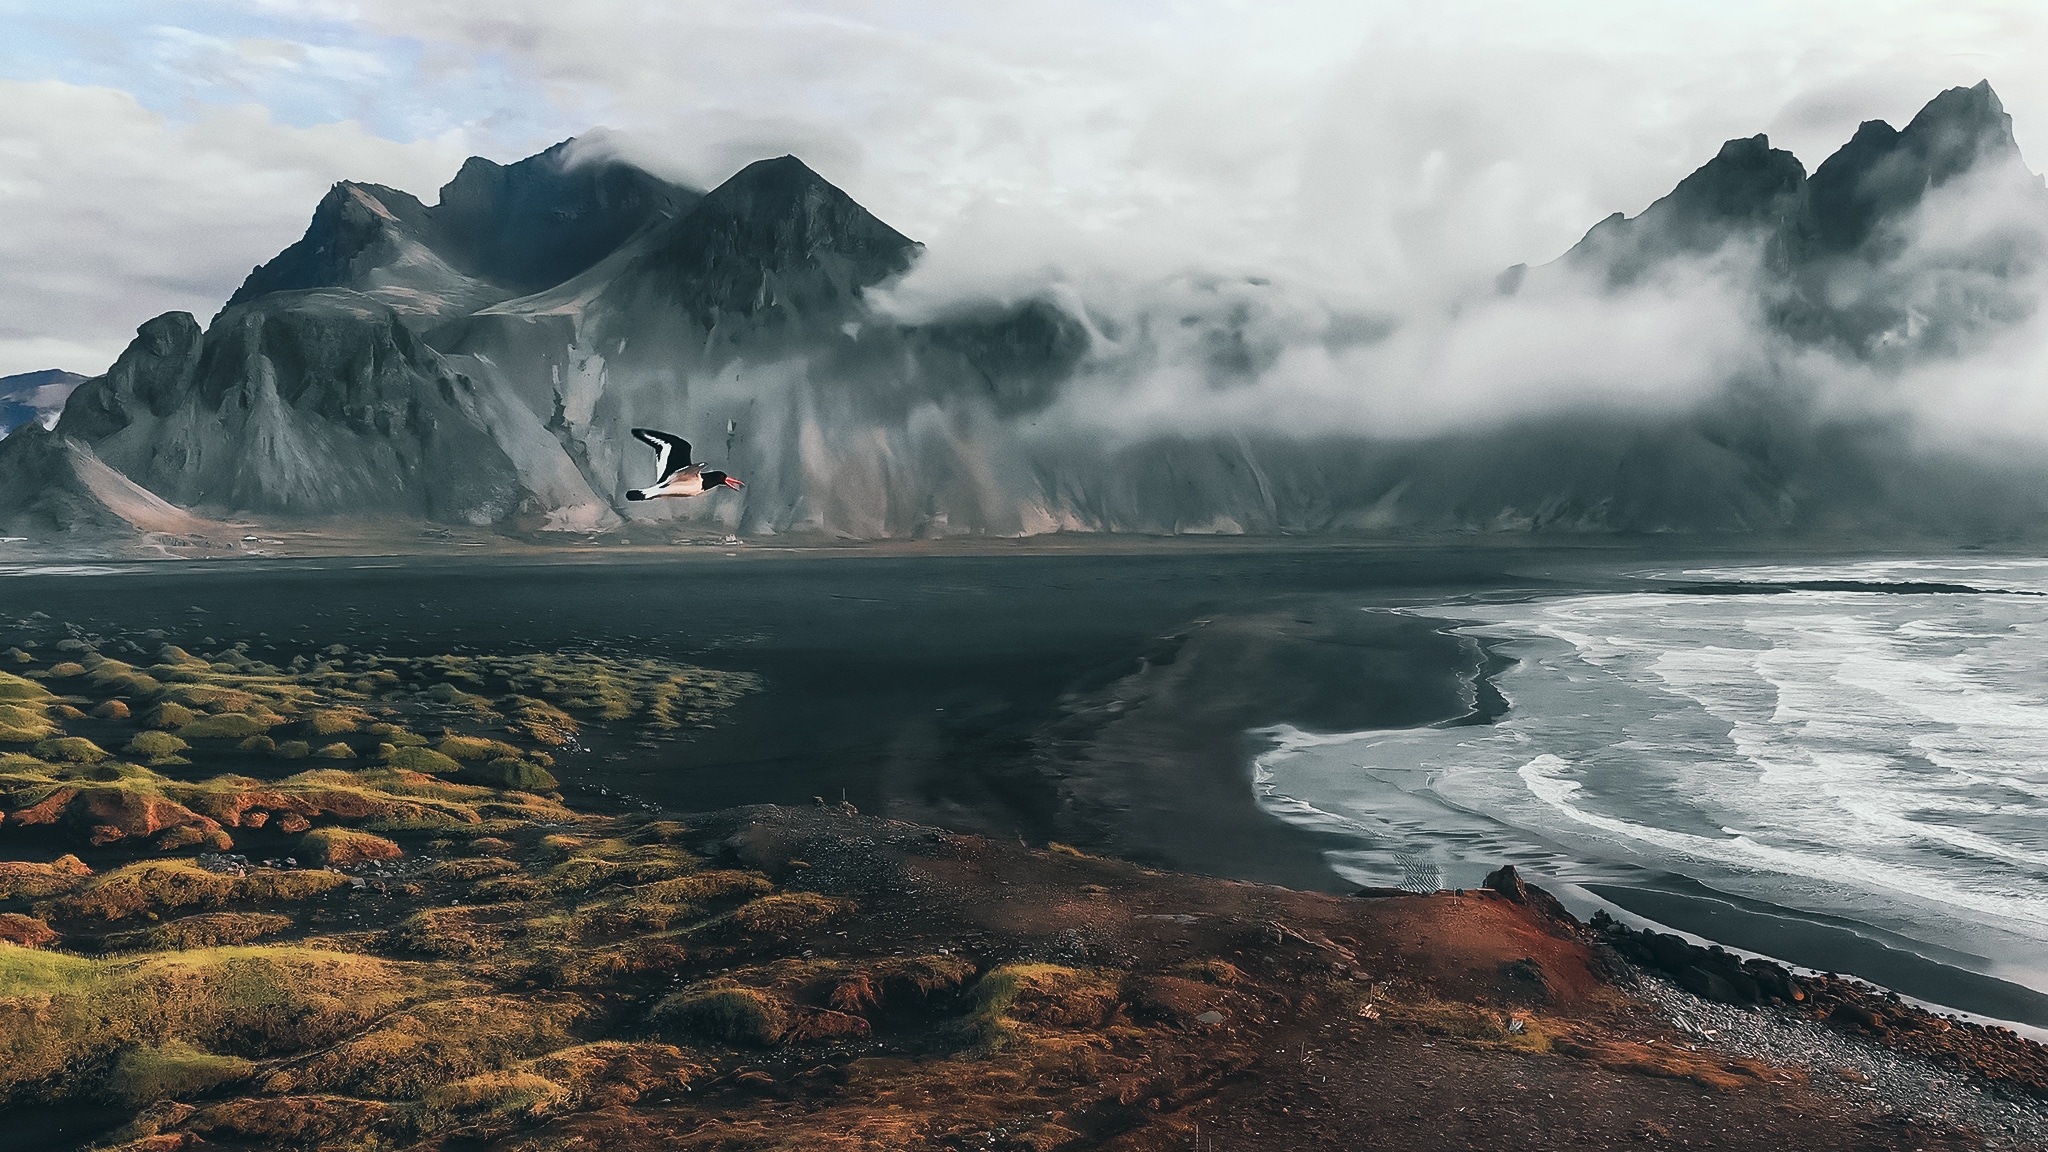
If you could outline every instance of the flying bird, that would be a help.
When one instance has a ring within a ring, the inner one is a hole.
[[[691,445],[682,438],[653,429],[632,428],[632,435],[653,447],[657,454],[657,481],[649,488],[627,491],[626,499],[636,501],[667,497],[686,497],[698,495],[722,485],[734,489],[743,487],[742,482],[720,471],[706,470],[702,463],[691,463]]]

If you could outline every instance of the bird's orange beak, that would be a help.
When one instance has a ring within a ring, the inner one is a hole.
[[[723,479],[722,483],[726,486],[734,489],[738,489],[744,487],[743,483],[736,478],[728,476]]]

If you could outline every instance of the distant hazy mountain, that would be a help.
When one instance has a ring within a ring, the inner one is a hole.
[[[1864,355],[1901,355],[1917,350],[1954,351],[1980,329],[2009,322],[2030,308],[2004,288],[2039,268],[2048,252],[2048,187],[2023,164],[2008,115],[1987,82],[1939,94],[1901,131],[1881,121],[1864,122],[1851,140],[1808,175],[1797,158],[1759,137],[1728,141],[1717,156],[1633,220],[1618,213],[1597,225],[1564,259],[1570,267],[1602,269],[1616,285],[1630,283],[1677,258],[1708,254],[1748,237],[1760,245],[1771,280],[1761,285],[1774,323],[1794,336]],[[1973,210],[1985,205],[2001,215],[1982,222],[1973,250],[1953,251],[1938,265],[1907,258],[1917,250],[1914,212],[1946,188],[1967,184]]]
[[[33,421],[48,427],[54,425],[70,393],[86,378],[78,374],[56,369],[38,371],[0,377],[0,436],[23,424]]]
[[[1252,381],[1286,353],[1242,315],[1150,314],[1118,325],[1076,298],[966,299],[914,323],[878,310],[874,293],[913,265],[922,250],[793,157],[759,161],[703,195],[614,160],[581,160],[572,141],[509,167],[471,159],[432,206],[378,185],[340,183],[319,205],[305,237],[253,272],[206,329],[184,312],[151,319],[107,374],[79,385],[52,437],[0,441],[0,475],[59,475],[70,445],[160,498],[202,511],[409,516],[525,529],[602,530],[630,521],[686,520],[722,532],[879,538],[969,533],[1449,531],[1698,532],[1917,532],[1996,538],[2048,524],[2048,469],[1933,453],[1893,420],[1824,413],[1797,386],[1742,376],[1699,404],[1657,414],[1561,410],[1459,434],[1399,439],[1353,431],[1172,434],[1090,423],[1080,390],[1158,366],[1169,338],[1194,351],[1189,406]],[[1996,96],[1985,85],[1942,93],[1902,131],[1874,121],[1811,173],[1761,136],[1735,141],[1637,217],[1611,216],[1555,263],[1504,275],[1499,290],[1510,300],[1573,284],[1620,295],[1701,264],[1733,277],[1778,338],[1860,366],[1962,354],[2030,313],[2029,280],[2048,246],[2048,193],[2023,164]],[[747,480],[743,493],[627,505],[622,493],[651,479],[651,454],[627,433],[642,424],[691,437],[699,457]],[[1376,320],[1343,338],[1372,343],[1400,322]],[[1943,205],[1959,196],[1969,227],[1943,229]],[[98,490],[60,477],[50,482],[89,504]]]

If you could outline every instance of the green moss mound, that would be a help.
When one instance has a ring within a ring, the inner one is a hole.
[[[25,701],[40,701],[52,699],[51,693],[39,684],[10,673],[0,672],[0,701],[12,702]],[[18,648],[9,651],[19,652]]]
[[[175,1040],[159,1046],[139,1046],[127,1049],[117,1059],[107,1081],[106,1095],[127,1107],[140,1107],[161,1101],[199,1095],[224,1084],[249,1078],[257,1066],[244,1058],[205,1053]]]
[[[433,749],[422,747],[397,748],[388,761],[393,768],[435,775],[452,775],[460,771],[462,766],[459,762]]]
[[[780,1000],[768,993],[727,980],[719,980],[671,995],[657,1004],[653,1014],[658,1021],[694,1035],[739,1045],[765,1047],[778,1042],[788,1025],[788,1011]]]
[[[387,838],[366,832],[341,828],[319,828],[308,832],[299,839],[296,849],[297,856],[318,865],[345,867],[373,861],[396,859],[404,855],[400,846]]]
[[[517,758],[522,754],[518,748],[500,741],[476,737],[452,736],[441,741],[435,748],[441,754],[457,761],[485,761],[503,758]]]
[[[105,938],[105,946],[112,951],[157,950],[189,950],[250,943],[256,940],[290,931],[295,922],[288,916],[271,913],[212,912],[180,917],[152,928],[115,934]]]
[[[108,758],[108,753],[89,740],[81,737],[59,737],[40,741],[33,749],[35,755],[46,761],[75,764],[96,764]]]
[[[0,703],[0,743],[30,744],[52,736],[60,730],[48,715],[48,708],[42,704]]]
[[[150,727],[162,729],[179,729],[194,722],[197,714],[180,704],[168,701],[159,704],[150,710],[145,721]]]
[[[1017,1038],[1020,1028],[1091,1028],[1101,1026],[1118,1008],[1117,984],[1094,972],[1046,963],[1011,963],[994,968],[974,986],[975,1007],[965,1022],[967,1033],[986,1046],[999,1046]]]
[[[229,712],[200,717],[178,728],[179,736],[186,739],[224,739],[241,740],[264,733],[281,721],[278,717],[253,715],[239,712]]]
[[[552,791],[559,787],[559,782],[552,774],[537,765],[522,759],[504,757],[481,764],[463,765],[457,775],[458,780],[495,788],[538,793]]]
[[[183,739],[162,731],[144,730],[132,738],[125,747],[123,751],[144,758],[151,764],[171,763],[179,759],[179,754],[187,750],[189,746]]]
[[[347,877],[324,871],[279,871],[259,868],[242,875],[206,871],[187,861],[169,860],[133,864],[98,876],[77,891],[51,900],[38,909],[54,917],[119,921],[136,915],[188,908],[217,908],[236,901],[296,901],[322,895],[347,884]]]
[[[146,1057],[134,1069],[137,1092],[154,1083],[175,1088],[180,1082],[169,1066],[184,1063],[224,1070],[176,1051],[181,1044],[196,1050],[230,1050],[254,1056],[334,1042],[388,1011],[412,986],[398,966],[372,957],[299,948],[217,948],[132,959],[93,960],[0,944],[0,1095],[60,1074],[88,1068],[130,1047],[172,1048],[161,1060]]]

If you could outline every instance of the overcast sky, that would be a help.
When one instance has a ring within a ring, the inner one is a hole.
[[[929,250],[933,278],[983,291],[1088,264],[1266,273],[1368,299],[1425,292],[1556,255],[1609,211],[1638,212],[1731,137],[1766,132],[1813,167],[1865,118],[1902,123],[1941,88],[1991,79],[2036,170],[2048,152],[2048,4],[1860,0],[1550,3],[1174,0],[631,3],[609,0],[0,0],[0,374],[49,367],[101,372],[143,319],[172,308],[209,317],[250,268],[296,238],[326,186],[344,177],[401,186],[429,200],[469,153],[509,161],[600,125],[635,159],[674,177],[709,186],[756,157],[794,152]]]

